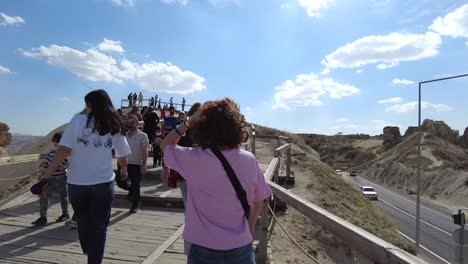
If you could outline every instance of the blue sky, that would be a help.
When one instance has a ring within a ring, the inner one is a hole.
[[[131,0],[49,1],[0,0],[0,121],[8,123],[13,132],[41,135],[66,122],[84,106],[83,97],[89,91],[86,86],[107,89],[116,105],[131,92],[142,92],[147,97],[157,94],[166,101],[172,96],[178,101],[185,97],[188,103],[215,99],[228,96],[236,100],[249,121],[289,131],[334,134],[338,132],[379,134],[386,125],[401,125],[403,134],[407,126],[417,124],[416,106],[418,81],[458,74],[468,73],[468,1],[407,0],[284,0]],[[444,120],[454,128],[462,130],[468,125],[466,99],[468,95],[468,78],[424,86],[424,118]]]

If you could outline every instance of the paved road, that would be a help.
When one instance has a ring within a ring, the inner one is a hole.
[[[455,245],[452,236],[452,232],[460,227],[453,224],[453,221],[449,213],[426,204],[421,206],[421,216],[420,235],[422,248],[421,252],[430,263],[439,263],[443,264],[452,263],[457,263],[454,255]],[[411,239],[415,240],[415,221],[416,211],[415,198],[405,194],[400,193],[370,181],[361,177],[350,177],[346,174],[342,176],[347,177],[355,183],[356,188],[364,185],[371,186],[375,189],[379,196],[378,205],[385,216],[398,226],[401,233]]]

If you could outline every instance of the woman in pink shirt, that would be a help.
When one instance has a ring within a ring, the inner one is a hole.
[[[254,226],[260,214],[262,202],[271,196],[271,190],[265,181],[263,173],[254,155],[240,148],[241,143],[246,142],[248,138],[244,116],[240,112],[239,106],[232,99],[227,98],[205,103],[198,111],[185,122],[168,134],[161,144],[161,148],[164,152],[164,161],[168,167],[177,171],[184,176],[187,183],[188,195],[186,213],[186,224],[184,232],[184,239],[192,243],[188,258],[188,264],[250,264],[255,263],[255,257],[252,246]],[[195,145],[200,146],[194,148],[182,147],[175,145],[189,128]],[[220,161],[225,158],[234,173],[228,173],[238,179],[240,186],[236,190],[225,169],[225,165]],[[245,199],[238,198],[238,193],[242,193]]]

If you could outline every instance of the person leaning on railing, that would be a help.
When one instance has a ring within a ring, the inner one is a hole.
[[[232,99],[226,98],[221,100],[204,103],[201,108],[186,121],[168,134],[161,144],[161,148],[164,153],[164,161],[168,167],[179,172],[186,180],[188,193],[184,239],[192,243],[188,257],[188,263],[192,264],[203,263],[237,263],[248,264],[255,263],[255,257],[252,245],[254,226],[260,214],[262,202],[271,196],[271,190],[265,181],[263,173],[254,155],[240,148],[241,143],[246,142],[248,138],[244,116],[240,112],[239,107]],[[189,129],[194,143],[197,147],[192,148],[177,146],[178,141]]]

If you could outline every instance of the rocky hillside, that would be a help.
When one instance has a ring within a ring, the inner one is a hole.
[[[394,226],[382,216],[377,208],[367,199],[346,182],[329,166],[320,160],[320,156],[306,144],[301,137],[265,127],[256,126],[258,134],[289,136],[292,140],[292,169],[294,173],[296,184],[291,191],[336,215],[376,235],[393,244],[410,252],[414,252],[414,246],[394,231]],[[280,219],[286,228],[301,245],[311,254],[318,258],[321,263],[367,263],[355,252],[351,249],[337,237],[331,234],[290,207]],[[280,229],[276,228],[273,235],[272,244],[275,262],[282,263],[310,263],[310,259],[308,259],[293,246],[290,241]],[[271,161],[274,148],[277,146],[275,141],[257,139],[257,157],[261,163],[267,164]],[[353,139],[341,138],[343,144],[351,144],[355,141],[360,142],[355,145],[364,148],[371,146],[368,141],[372,140],[367,136],[357,136]],[[316,137],[316,141],[325,140],[325,137]]]
[[[6,147],[11,143],[12,137],[11,133],[9,131],[10,128],[9,127],[7,124],[0,122],[0,156],[7,156],[8,154]]]
[[[15,155],[39,154],[43,154],[48,152],[50,149],[52,144],[51,141],[53,135],[58,132],[63,132],[66,126],[67,125],[63,125],[55,129],[45,136],[40,138],[41,139],[36,140],[30,144],[27,144],[22,147]]]
[[[17,134],[13,134],[11,143],[7,148],[8,154],[11,155],[16,155],[19,150],[28,145],[33,145],[43,138],[43,136],[36,136]]]
[[[360,169],[362,175],[398,188],[406,188],[406,181],[409,179],[410,191],[414,192],[416,181],[418,127],[408,127],[402,136],[399,127],[385,127],[381,136],[355,139],[356,136],[340,136],[300,135],[321,155],[322,160],[336,169],[344,169],[355,168]],[[421,151],[422,179],[423,194],[429,198],[446,201],[450,204],[468,206],[468,127],[461,136],[457,130],[453,130],[445,122],[426,119],[422,125],[423,134]]]

